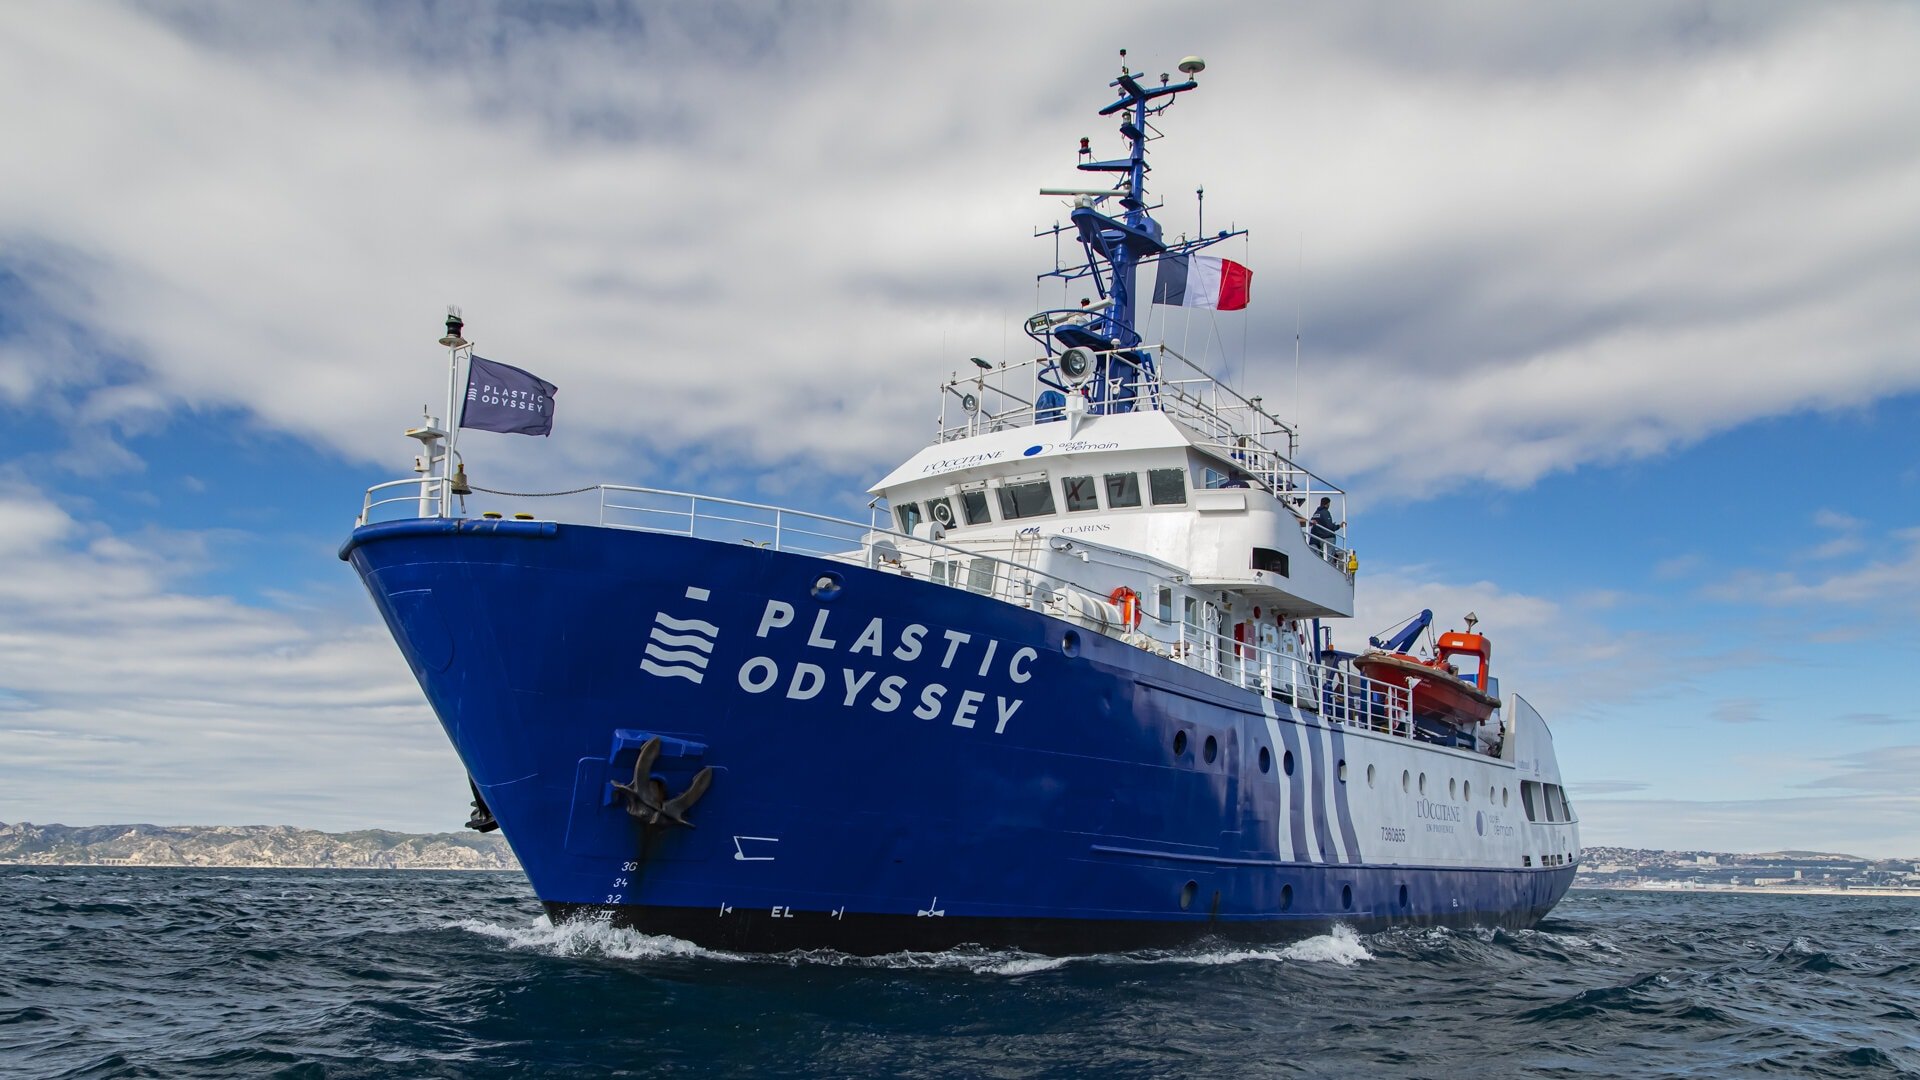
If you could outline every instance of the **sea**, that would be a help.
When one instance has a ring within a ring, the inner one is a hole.
[[[1343,931],[1271,948],[1209,947],[1058,958],[987,949],[860,958],[825,952],[746,957],[594,924],[550,925],[518,873],[26,867],[0,867],[0,1075],[10,1078],[723,1076],[1134,1077],[1920,1077],[1920,899],[1574,890],[1539,928],[1522,932],[1413,929],[1363,935]]]

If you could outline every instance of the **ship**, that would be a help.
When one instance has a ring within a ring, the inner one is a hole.
[[[1555,906],[1573,879],[1581,848],[1546,720],[1517,693],[1443,739],[1417,720],[1408,686],[1367,678],[1335,644],[1335,629],[1352,616],[1359,561],[1345,522],[1346,492],[1303,465],[1297,427],[1169,345],[1141,334],[1141,270],[1191,271],[1237,230],[1170,236],[1153,215],[1148,151],[1169,104],[1195,90],[1205,62],[1190,56],[1156,81],[1124,64],[1097,113],[1116,126],[1122,152],[1103,158],[1082,138],[1075,164],[1081,185],[1040,190],[1068,211],[1050,230],[1063,300],[1023,321],[1034,346],[1024,360],[976,361],[941,384],[934,437],[871,487],[866,521],[673,489],[612,483],[472,514],[453,423],[424,419],[415,475],[371,487],[339,555],[360,575],[472,782],[474,828],[502,830],[552,920],[590,920],[742,953],[826,949],[861,955],[974,946],[1066,954],[1304,938],[1344,925],[1362,933],[1403,926],[1528,928]],[[472,348],[457,310],[448,318],[449,418],[456,416],[456,375]],[[1308,511],[1327,499],[1339,528],[1316,530]]]

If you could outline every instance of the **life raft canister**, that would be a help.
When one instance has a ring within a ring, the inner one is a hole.
[[[1130,630],[1138,629],[1141,622],[1141,615],[1138,592],[1129,587],[1120,585],[1109,594],[1109,602],[1120,608],[1122,613],[1122,622]]]

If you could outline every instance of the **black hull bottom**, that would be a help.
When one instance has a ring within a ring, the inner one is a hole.
[[[758,909],[750,911],[618,905],[545,904],[554,923],[579,919],[684,940],[705,948],[729,952],[766,953],[821,949],[856,955],[941,951],[964,946],[1015,949],[1049,955],[1079,955],[1189,946],[1199,943],[1267,944],[1288,942],[1328,933],[1339,924],[1364,934],[1400,927],[1425,927],[1527,929],[1543,919],[1555,904],[1501,914],[1471,913],[1421,918],[1361,914],[1253,919],[1119,920],[918,916],[809,912],[774,913]]]

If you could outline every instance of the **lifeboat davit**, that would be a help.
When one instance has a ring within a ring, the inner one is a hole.
[[[1484,635],[1451,631],[1439,636],[1435,657],[1427,661],[1402,653],[1374,649],[1355,658],[1352,663],[1362,675],[1386,685],[1410,688],[1411,710],[1416,717],[1434,717],[1456,726],[1473,726],[1486,722],[1502,702],[1488,691],[1491,645]],[[1464,678],[1452,669],[1453,658],[1465,655],[1478,657],[1478,671]]]

